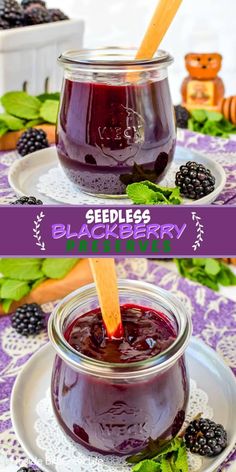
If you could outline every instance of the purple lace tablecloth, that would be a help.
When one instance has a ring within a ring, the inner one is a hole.
[[[225,169],[227,176],[227,182],[223,191],[214,203],[220,205],[225,204],[232,205],[236,205],[236,140],[231,139],[229,140],[221,139],[194,133],[189,131],[179,130],[178,133],[178,144],[185,147],[211,157],[218,161]],[[17,159],[19,158],[15,152],[7,153],[0,153],[0,204],[6,204],[14,200],[16,196],[14,192],[10,187],[8,180],[8,173],[10,165]]]
[[[202,286],[182,278],[176,273],[145,259],[126,259],[118,263],[118,269],[119,277],[133,279],[137,278],[160,286],[170,291],[182,300],[192,317],[194,329],[194,336],[200,338],[207,344],[217,351],[236,374],[236,303]],[[37,337],[25,338],[15,333],[11,327],[9,317],[3,317],[0,321],[0,452],[12,459],[17,466],[29,465],[28,460],[16,438],[12,427],[10,415],[10,398],[13,385],[17,376],[31,355],[47,342],[47,336],[44,332]],[[236,465],[236,454],[232,454],[228,459],[221,470],[227,471],[232,464]],[[52,310],[53,304],[48,304],[43,307],[48,313]]]

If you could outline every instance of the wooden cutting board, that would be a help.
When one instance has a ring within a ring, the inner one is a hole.
[[[91,283],[93,280],[92,275],[89,264],[88,259],[81,259],[74,267],[63,279],[55,280],[50,279],[42,283],[29,294],[18,302],[14,303],[11,307],[10,311],[13,312],[17,307],[22,305],[25,303],[36,303],[41,304],[55,301],[64,297],[73,291],[84,285]],[[0,316],[5,314],[0,304]]]
[[[8,151],[16,149],[17,142],[20,137],[25,130],[20,130],[22,131],[10,132],[9,132],[0,138],[0,151]],[[46,133],[48,138],[49,144],[54,144],[55,142],[55,138],[56,128],[54,125],[46,124],[42,124],[44,125],[35,126],[35,128],[39,128],[44,130]]]

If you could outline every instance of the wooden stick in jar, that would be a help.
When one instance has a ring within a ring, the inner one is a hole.
[[[153,57],[170,26],[183,0],[160,0],[157,6],[148,28],[136,56],[136,59],[150,59]]]
[[[123,335],[123,329],[121,317],[118,289],[114,258],[91,258],[89,261],[97,291],[98,297],[103,319],[107,332],[108,338],[121,338]]]

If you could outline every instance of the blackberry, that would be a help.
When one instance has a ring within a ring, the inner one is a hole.
[[[195,162],[190,161],[181,166],[179,170],[176,174],[176,178],[175,183],[180,189],[181,195],[185,197],[193,200],[197,200],[213,192],[215,188],[215,178],[212,174],[210,170],[205,168],[202,164],[199,164]]]
[[[50,21],[50,16],[47,9],[41,6],[36,6],[31,8],[27,8],[25,11],[25,20],[27,25],[35,25],[49,23]]]
[[[12,327],[21,335],[26,336],[37,334],[43,330],[45,326],[44,322],[45,318],[45,314],[42,309],[38,304],[34,303],[32,304],[25,304],[17,309],[15,313],[12,315],[11,320]]]
[[[43,129],[39,129],[30,128],[24,132],[21,136],[17,143],[17,149],[18,153],[22,156],[25,156],[36,151],[50,147],[49,146],[49,142],[48,144],[47,136]]]
[[[0,18],[0,30],[2,30],[9,29],[10,27],[9,23],[5,20]]]
[[[11,202],[11,205],[43,205],[43,202],[41,200],[37,199],[35,198],[37,197],[32,196],[26,197],[28,196],[23,196],[13,202]]]
[[[50,18],[50,22],[54,22],[68,20],[69,18],[68,16],[63,13],[60,9],[48,9],[48,11]]]
[[[38,468],[37,471],[31,467],[21,467],[17,472],[41,472]]]
[[[187,129],[188,127],[188,121],[190,117],[190,114],[187,109],[181,106],[182,105],[178,105],[173,108],[175,109],[176,121],[177,127],[184,129]]]
[[[4,21],[8,23],[10,28],[20,27],[25,25],[24,16],[24,12],[21,6],[14,0],[1,0],[0,3],[0,20]]]
[[[212,421],[208,419],[201,419],[192,421],[187,428],[184,436],[185,440],[186,446],[192,453],[197,453],[203,456],[213,457],[219,454],[226,448],[227,444],[227,434],[223,426]]]
[[[46,3],[42,0],[22,0],[21,2],[21,6],[25,9],[29,8],[27,7],[36,6],[41,6],[45,8],[46,8]]]

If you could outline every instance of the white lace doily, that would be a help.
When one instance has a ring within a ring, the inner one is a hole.
[[[75,470],[82,472],[128,472],[132,469],[126,464],[125,459],[114,456],[105,456],[95,453],[90,452],[73,442],[70,438],[66,437],[59,427],[53,411],[51,403],[50,392],[48,391],[45,397],[36,406],[37,419],[35,425],[37,446],[44,451],[45,458],[45,462],[52,465],[57,472],[75,472]],[[213,410],[208,404],[208,396],[202,389],[198,388],[195,381],[191,380],[190,387],[190,399],[186,421],[191,421],[195,416],[201,412],[205,418],[213,419]],[[196,455],[189,454],[189,472],[197,472],[201,467],[202,463],[202,459]]]
[[[61,203],[77,205],[113,205],[128,205],[131,203],[129,199],[123,198],[101,198],[88,195],[78,189],[66,176],[60,167],[59,166],[51,168],[46,174],[40,176],[37,186],[37,190],[42,194]],[[171,169],[169,170],[168,175],[161,183],[162,186],[171,187],[175,186],[175,175],[179,168],[179,165],[172,163]]]

